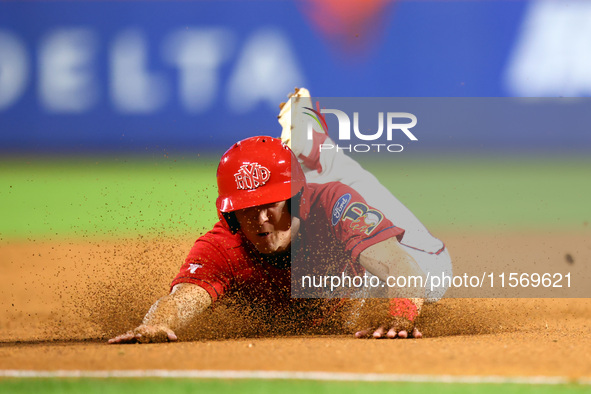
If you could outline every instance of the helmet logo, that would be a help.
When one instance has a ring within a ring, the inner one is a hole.
[[[236,183],[239,190],[250,189],[255,189],[265,184],[269,180],[271,173],[267,168],[257,163],[252,163],[248,164],[245,164],[241,166],[238,172],[234,174]]]

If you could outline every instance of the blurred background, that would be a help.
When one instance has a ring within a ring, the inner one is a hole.
[[[591,94],[591,2],[567,0],[519,1],[463,1],[341,0],[239,1],[0,1],[0,150],[3,154],[41,152],[54,153],[123,151],[127,152],[201,150],[223,147],[257,132],[279,134],[275,118],[279,104],[295,86],[307,86],[316,97],[422,97],[587,96]],[[571,140],[572,146],[580,145],[580,140]],[[536,130],[530,130],[532,140],[536,138]],[[444,138],[432,144],[445,144]]]
[[[295,86],[307,86],[316,97],[572,97],[578,111],[587,107],[591,85],[591,2],[583,0],[445,1],[366,0],[204,1],[0,1],[0,180],[1,217],[0,237],[22,237],[124,233],[161,231],[206,229],[215,219],[215,169],[219,155],[235,141],[258,133],[279,136],[278,105]],[[432,133],[421,138],[421,148],[408,155],[398,155],[387,169],[382,163],[372,167],[378,178],[383,170],[399,197],[428,222],[446,228],[560,225],[582,228],[589,219],[589,152],[591,137],[584,124],[574,132],[558,124],[546,131],[532,126],[515,130],[464,128],[461,147],[450,133]],[[437,180],[438,196],[433,196],[431,180]]]

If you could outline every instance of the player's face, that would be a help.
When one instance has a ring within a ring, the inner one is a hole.
[[[256,248],[260,253],[267,254],[279,253],[287,251],[291,245],[292,233],[295,235],[299,230],[299,219],[290,215],[288,208],[288,201],[279,201],[281,202],[272,203],[236,211],[235,212],[241,230],[249,241],[253,243]]]

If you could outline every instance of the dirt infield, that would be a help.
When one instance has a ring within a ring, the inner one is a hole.
[[[420,340],[356,340],[342,333],[296,334],[246,318],[235,308],[223,305],[205,317],[203,323],[184,334],[184,342],[152,345],[107,345],[104,340],[137,325],[153,301],[167,292],[169,284],[194,239],[155,240],[138,239],[123,241],[2,242],[0,249],[0,369],[193,369],[315,371],[474,375],[591,377],[591,301],[587,299],[447,299],[426,308],[420,324],[426,337]],[[452,234],[445,237],[458,271],[476,261],[486,260],[491,264],[518,260],[533,263],[541,261],[562,268],[566,263],[576,269],[591,263],[591,232],[581,232],[577,234],[497,235]]]

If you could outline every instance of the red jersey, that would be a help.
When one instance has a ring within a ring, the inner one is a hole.
[[[188,283],[199,285],[209,293],[214,301],[228,293],[236,294],[257,305],[267,304],[275,310],[283,309],[291,304],[292,271],[309,275],[328,274],[340,274],[347,266],[362,274],[363,268],[357,262],[359,254],[368,247],[392,237],[402,237],[404,230],[397,227],[379,211],[370,207],[360,195],[350,187],[338,182],[323,184],[308,184],[310,213],[308,219],[301,222],[299,239],[296,247],[292,241],[291,263],[283,267],[257,251],[251,243],[239,231],[234,235],[220,222],[196,241],[180,271],[171,284]]]

